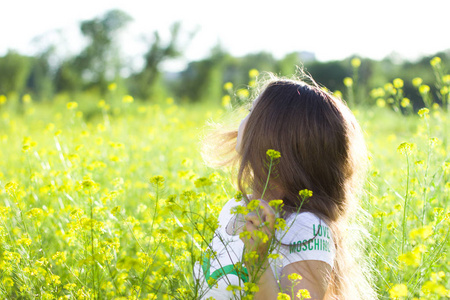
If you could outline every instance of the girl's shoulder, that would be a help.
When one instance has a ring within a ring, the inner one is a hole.
[[[277,231],[276,236],[283,244],[290,244],[297,241],[302,240],[307,240],[317,238],[326,238],[332,240],[331,230],[327,223],[321,218],[317,215],[311,212],[301,212],[299,213],[293,213],[288,216],[285,220],[286,225],[284,229]]]
[[[283,261],[283,267],[288,264],[296,261],[309,260],[319,260],[327,263],[333,268],[335,253],[335,244],[333,240],[332,232],[328,224],[321,218],[315,214],[310,212],[292,213],[285,219],[286,225],[284,230],[278,230],[275,236],[281,245],[280,252],[284,258]]]

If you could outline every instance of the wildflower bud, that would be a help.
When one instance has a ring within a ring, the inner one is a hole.
[[[228,82],[224,84],[224,89],[228,91],[232,89],[233,88],[233,84],[230,82]]]
[[[422,94],[426,94],[430,91],[430,87],[427,85],[421,85],[419,88],[419,92]]]
[[[439,57],[433,57],[435,58],[431,59],[430,63],[432,67],[434,67],[439,66],[441,62],[441,58]]]
[[[403,87],[404,83],[402,79],[398,78],[396,78],[395,80],[394,78],[393,84],[395,88],[399,89]]]
[[[112,91],[116,90],[117,86],[117,84],[115,83],[110,83],[108,86],[108,90],[111,91]]]
[[[313,196],[313,192],[312,191],[307,189],[304,189],[299,191],[299,194],[302,199],[306,199],[311,197]]]
[[[354,58],[351,60],[351,64],[353,68],[359,68],[361,64],[361,60],[358,58]]]
[[[163,187],[164,185],[165,180],[163,176],[157,175],[158,176],[153,176],[150,180],[151,183],[156,186]]]
[[[134,99],[133,97],[129,95],[125,95],[122,99],[122,102],[125,103],[131,103],[135,100]]]
[[[422,84],[423,80],[421,79],[423,78],[417,77],[412,80],[412,84],[417,88],[418,87]]]
[[[281,156],[280,152],[277,151],[272,149],[268,149],[266,153],[269,158],[276,159],[281,157]]]
[[[427,117],[429,113],[429,109],[427,108],[423,108],[418,111],[418,115],[422,117]]]
[[[77,108],[78,107],[78,103],[76,102],[68,102],[66,105],[67,109],[72,110]]]
[[[249,77],[251,78],[255,78],[259,75],[259,71],[256,69],[251,69],[249,72]]]
[[[353,79],[349,77],[345,77],[347,78],[344,78],[343,82],[346,87],[352,87],[353,85]]]

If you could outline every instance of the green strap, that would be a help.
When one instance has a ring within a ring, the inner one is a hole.
[[[227,265],[223,267],[218,269],[211,274],[210,273],[210,261],[208,258],[204,257],[202,267],[204,273],[205,279],[209,286],[210,288],[213,285],[208,282],[209,279],[212,278],[216,281],[217,281],[222,277],[229,274],[235,275],[239,277],[244,283],[249,281],[248,280],[248,272],[246,268],[244,267],[240,270],[237,269],[235,265]]]

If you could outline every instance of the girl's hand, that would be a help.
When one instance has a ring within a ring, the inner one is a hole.
[[[256,210],[249,213],[245,216],[246,222],[243,234],[239,236],[244,243],[247,254],[256,251],[257,257],[253,255],[247,255],[244,259],[247,265],[253,265],[257,262],[263,263],[266,262],[269,249],[274,233],[275,213],[268,203],[263,200],[258,200],[261,202]]]

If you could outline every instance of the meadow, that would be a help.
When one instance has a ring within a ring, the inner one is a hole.
[[[20,100],[0,94],[0,299],[197,299],[201,292],[192,275],[193,265],[202,259],[217,224],[217,217],[222,205],[236,194],[230,170],[207,168],[200,154],[201,142],[209,120],[220,121],[233,117],[236,121],[247,112],[232,107],[234,99],[225,90],[234,90],[230,82],[225,87],[222,105],[210,104],[182,105],[170,98],[152,102],[141,102],[128,95],[121,95],[111,83],[108,97],[102,100],[84,96],[74,100],[61,94],[51,103],[37,103],[27,94]],[[450,222],[450,153],[448,104],[450,75],[438,74],[436,95],[416,77],[414,83],[426,106],[419,110],[413,110],[406,95],[402,94],[403,80],[397,79],[372,92],[373,106],[353,106],[353,111],[365,132],[371,162],[361,202],[367,213],[360,221],[366,228],[354,232],[365,235],[365,251],[373,268],[374,284],[381,299],[448,299],[450,292],[449,228]],[[249,94],[240,89],[235,97],[246,98]],[[437,68],[439,62],[434,61],[432,67]],[[347,79],[346,86],[351,87],[352,83]]]

